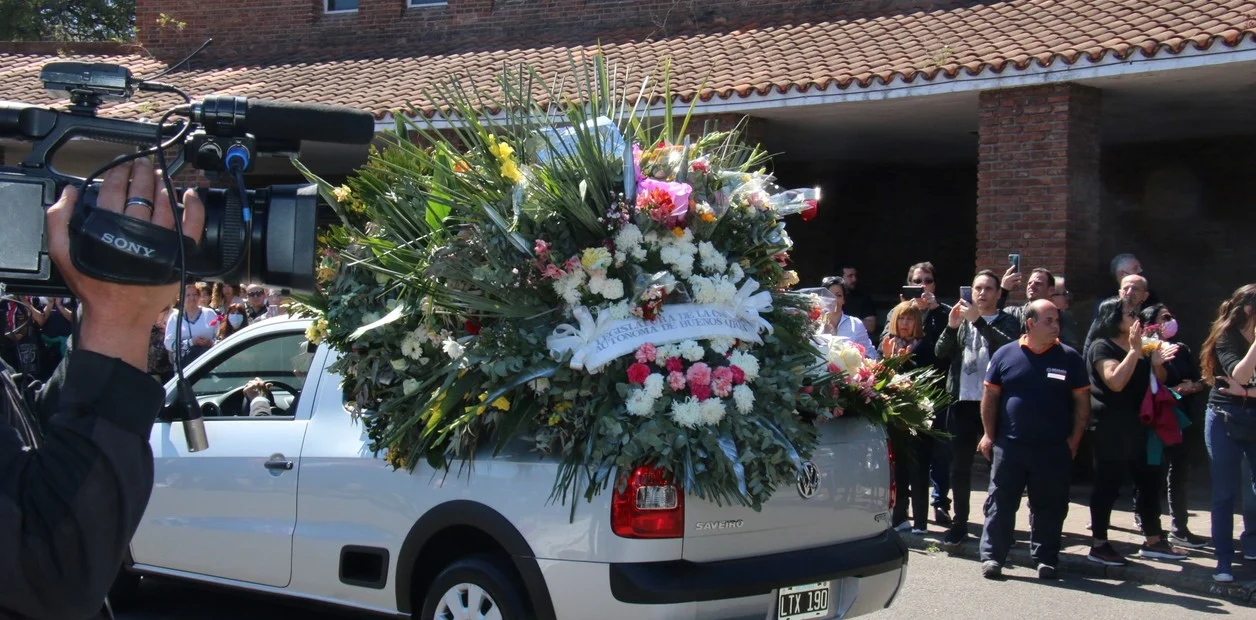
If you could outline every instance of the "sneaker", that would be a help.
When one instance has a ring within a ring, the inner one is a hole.
[[[1228,572],[1219,572],[1213,574],[1212,577],[1215,582],[1222,583],[1229,583],[1234,581],[1234,578],[1232,574]]]
[[[1249,554],[1245,552],[1242,556],[1244,561],[1249,561],[1256,562],[1256,554]]]
[[[952,518],[948,508],[935,507],[934,512],[934,520],[936,524],[942,527],[950,527],[952,524]]]
[[[912,535],[924,535],[928,533],[926,528],[914,527],[910,529]]]
[[[1055,580],[1057,577],[1057,572],[1055,567],[1045,564],[1040,563],[1037,567],[1038,578],[1045,580]]]
[[[1199,549],[1204,547],[1209,541],[1209,539],[1192,533],[1188,530],[1182,530],[1182,531],[1171,534],[1169,538],[1172,543],[1179,546],[1194,549]]]
[[[948,530],[942,539],[942,544],[950,546],[958,546],[963,544],[968,537],[966,530],[953,528]]]
[[[910,530],[910,525],[907,521],[903,521],[893,527],[894,530],[901,533],[906,532]]]
[[[1092,547],[1089,552],[1087,558],[1090,561],[1108,566],[1125,566],[1129,563],[1121,555],[1117,553],[1110,543],[1105,543],[1098,547]]]
[[[998,562],[991,560],[982,562],[981,571],[984,578],[993,580],[1002,577],[1002,567]]]
[[[1154,544],[1145,544],[1141,545],[1138,553],[1139,557],[1145,558],[1167,560],[1183,560],[1188,557],[1188,553],[1180,549],[1173,547],[1166,539],[1162,539]]]

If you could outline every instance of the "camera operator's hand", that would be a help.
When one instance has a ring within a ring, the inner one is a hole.
[[[69,223],[79,193],[75,187],[67,186],[58,201],[46,212],[50,253],[65,282],[81,302],[83,321],[74,347],[120,359],[143,371],[147,370],[148,336],[152,326],[152,318],[178,296],[180,283],[158,286],[123,285],[89,278],[75,268],[69,254]],[[148,160],[141,159],[112,168],[105,174],[97,202],[98,207],[171,229],[174,225],[174,212],[160,175]],[[199,243],[204,223],[204,206],[193,190],[189,188],[183,198],[184,209],[182,223],[184,234]],[[155,206],[151,210],[141,204],[125,205],[129,198],[143,198]]]

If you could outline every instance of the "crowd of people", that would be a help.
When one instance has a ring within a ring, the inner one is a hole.
[[[868,357],[907,356],[910,366],[935,368],[953,402],[935,416],[934,429],[946,434],[895,437],[895,504],[891,521],[897,531],[926,534],[931,507],[935,524],[945,529],[942,546],[953,549],[968,541],[972,469],[978,452],[992,463],[980,545],[983,575],[998,579],[1012,544],[1016,513],[1026,492],[1031,516],[1031,554],[1041,578],[1056,578],[1063,523],[1068,511],[1072,463],[1085,443],[1094,466],[1089,502],[1091,543],[1087,560],[1111,567],[1129,563],[1108,538],[1112,510],[1123,487],[1132,481],[1136,525],[1143,538],[1137,557],[1178,562],[1211,543],[1217,562],[1213,577],[1218,582],[1233,581],[1235,507],[1243,487],[1244,530],[1237,556],[1256,563],[1256,484],[1241,473],[1243,458],[1256,471],[1256,400],[1256,340],[1256,284],[1240,287],[1221,307],[1197,356],[1180,338],[1177,319],[1150,287],[1136,256],[1122,253],[1110,262],[1117,289],[1101,300],[1085,332],[1069,308],[1072,297],[1062,278],[1041,267],[1023,275],[1016,264],[1002,274],[981,270],[951,306],[938,299],[935,267],[927,261],[908,267],[901,299],[881,324],[870,300],[857,288],[858,272],[852,265],[820,282],[835,298],[822,333],[859,343]],[[1209,538],[1190,531],[1186,500],[1189,485],[1188,444],[1202,435],[1210,459],[1212,505]],[[1194,398],[1207,392],[1203,422],[1191,415]],[[1162,529],[1161,498],[1167,491],[1171,529]],[[1025,304],[1010,306],[1007,299],[1024,284]]]
[[[163,383],[174,376],[177,345],[181,350],[182,362],[185,366],[213,346],[250,324],[282,314],[282,307],[290,299],[287,289],[269,289],[257,284],[241,285],[237,284],[199,282],[186,285],[182,307],[178,307],[178,299],[163,308],[154,319],[149,342],[148,373]],[[47,381],[69,349],[78,303],[71,298],[21,296],[0,299],[0,321],[5,337],[0,342],[0,357],[25,378],[35,381]]]

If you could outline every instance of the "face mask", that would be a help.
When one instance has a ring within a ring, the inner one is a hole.
[[[232,314],[228,316],[228,321],[230,325],[234,328],[238,328],[243,323],[244,319],[243,315],[236,314]]]
[[[1161,330],[1162,334],[1165,339],[1172,339],[1178,334],[1178,324],[1176,319],[1171,319],[1161,325]]]

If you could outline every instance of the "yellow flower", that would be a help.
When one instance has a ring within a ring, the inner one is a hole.
[[[800,280],[798,274],[793,270],[788,270],[783,273],[782,284],[786,287],[791,287],[799,283]]]
[[[490,145],[489,150],[498,160],[505,160],[513,156],[514,150],[512,146],[505,142],[497,142],[495,137],[490,137]]]
[[[700,217],[701,221],[705,223],[709,223],[713,222],[717,219],[714,213],[710,211],[706,211],[701,213]]]
[[[548,426],[555,426],[561,422],[561,416],[556,413],[551,415],[548,419]]]
[[[311,343],[317,345],[328,335],[329,326],[326,320],[320,318],[309,325],[305,331],[306,339]]]
[[[608,250],[604,247],[596,247],[583,250],[580,261],[582,265],[586,270],[593,271],[606,269],[611,265],[613,258]]]
[[[554,406],[554,410],[559,413],[565,412],[572,408],[573,404],[571,401],[562,401]]]
[[[685,230],[681,227],[677,226],[678,227],[673,228],[671,232],[675,237],[679,238],[684,237]]]
[[[344,185],[342,185],[332,189],[333,195],[337,201],[342,203],[348,201],[352,195],[350,188]]]
[[[521,182],[523,176],[521,172],[513,160],[504,160],[501,167],[501,173],[503,177],[515,183]]]
[[[492,406],[502,411],[509,411],[511,404],[509,400],[504,396],[502,396],[493,401]]]

